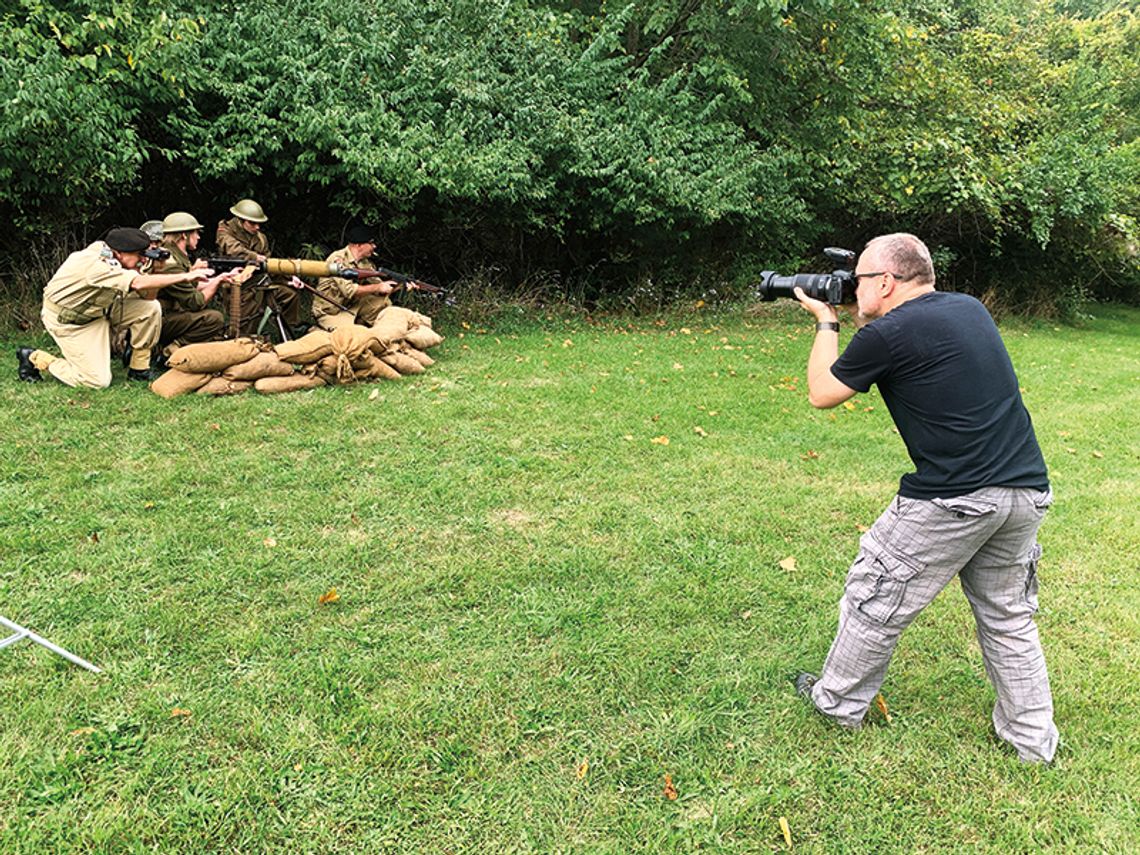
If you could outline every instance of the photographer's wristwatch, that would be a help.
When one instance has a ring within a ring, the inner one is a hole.
[[[840,324],[836,321],[834,322],[817,322],[816,327],[816,332],[825,330],[839,332],[840,328]]]

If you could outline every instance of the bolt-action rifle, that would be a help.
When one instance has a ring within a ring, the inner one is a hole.
[[[345,277],[345,273],[335,274],[346,278],[364,279],[369,278],[380,278],[393,281],[408,291],[418,291],[447,298],[448,291],[440,287],[415,278],[409,275],[400,273],[383,267],[377,267],[376,269],[356,268],[346,271],[355,275]]]

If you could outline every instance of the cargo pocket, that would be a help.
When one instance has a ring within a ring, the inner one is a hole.
[[[1034,543],[1026,562],[1027,573],[1024,591],[1025,601],[1034,615],[1038,610],[1038,589],[1039,585],[1037,574],[1038,563],[1042,553],[1041,544]]]
[[[963,519],[967,517],[981,517],[996,511],[998,506],[996,502],[972,496],[961,496],[950,498],[935,498],[931,500],[933,504],[953,514],[958,519]]]
[[[890,553],[864,550],[851,569],[848,584],[848,595],[860,615],[868,621],[882,625],[888,624],[895,616],[903,602],[908,582],[924,568],[920,563],[904,560]]]

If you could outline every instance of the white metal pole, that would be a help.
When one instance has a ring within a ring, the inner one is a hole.
[[[42,646],[73,663],[95,673],[102,673],[102,669],[58,646],[28,629],[0,616],[0,624],[16,633],[0,642],[0,649],[23,638],[27,638],[31,641]]]

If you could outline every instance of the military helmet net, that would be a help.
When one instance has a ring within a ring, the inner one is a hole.
[[[163,222],[159,220],[148,220],[141,225],[140,229],[147,235],[151,242],[156,242],[161,241],[164,235],[164,231]]]
[[[251,199],[242,199],[230,208],[230,212],[239,218],[258,223],[264,223],[268,219],[260,205]]]
[[[162,227],[166,234],[195,231],[205,228],[196,219],[193,215],[185,212],[175,212],[166,216],[162,223]]]

